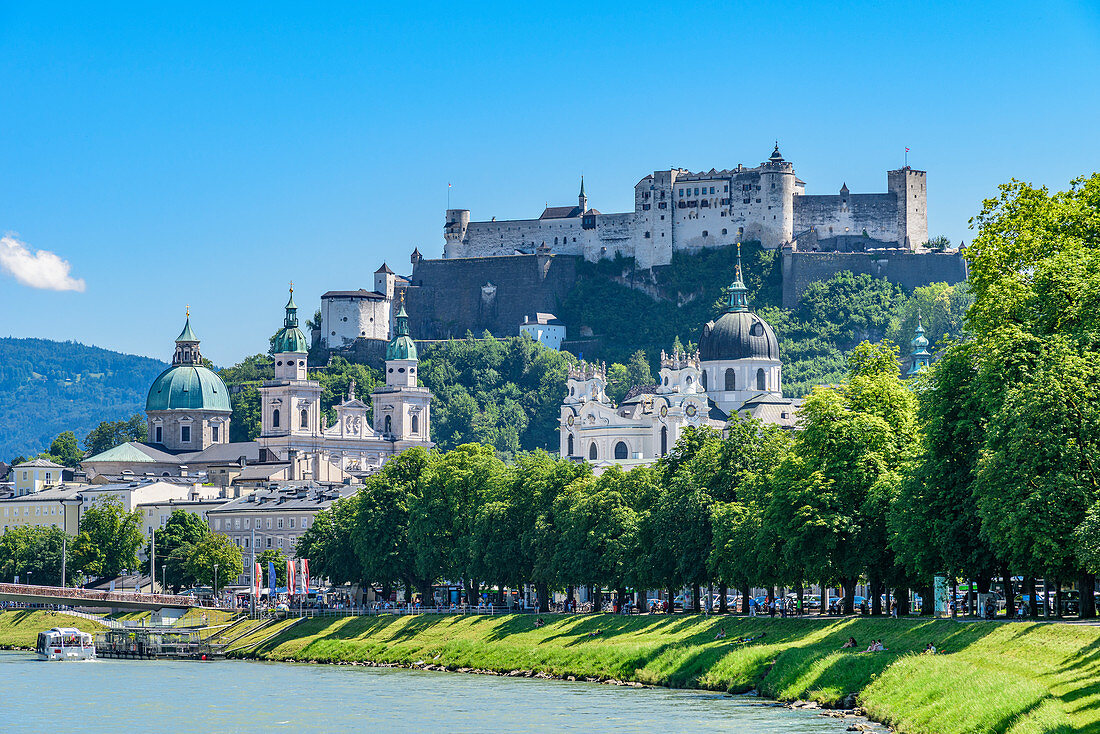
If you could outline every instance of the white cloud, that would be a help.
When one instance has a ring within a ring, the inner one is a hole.
[[[0,236],[0,268],[12,275],[21,284],[34,288],[58,291],[71,291],[84,292],[86,288],[85,281],[70,276],[71,264],[51,251],[39,250],[32,253],[23,242],[10,235]]]

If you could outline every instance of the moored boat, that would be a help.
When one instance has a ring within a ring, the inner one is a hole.
[[[40,659],[47,660],[80,660],[95,659],[96,655],[94,641],[92,635],[74,628],[53,628],[38,634],[36,650]]]

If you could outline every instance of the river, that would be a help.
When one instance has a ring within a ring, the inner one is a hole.
[[[506,732],[696,732],[731,731],[758,734],[832,734],[845,731],[849,722],[770,705],[749,697],[656,688],[629,688],[599,684],[359,667],[229,661],[195,662],[118,661],[40,662],[32,653],[0,652],[0,676],[5,701],[0,708],[0,730],[7,732],[192,732],[336,731],[341,732],[475,732],[483,734]]]

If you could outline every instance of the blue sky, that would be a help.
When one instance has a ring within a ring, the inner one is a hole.
[[[1063,189],[1072,177],[1097,170],[1100,148],[1100,4],[1093,2],[991,3],[634,3],[522,5],[356,4],[340,9],[273,3],[156,5],[15,3],[0,0],[0,261],[0,335],[71,339],[167,359],[188,303],[206,355],[223,365],[266,348],[267,338],[279,325],[290,279],[302,310],[311,314],[324,290],[366,287],[382,259],[404,274],[414,245],[430,258],[441,255],[448,181],[454,205],[471,209],[475,219],[535,216],[546,203],[573,203],[582,171],[591,205],[603,211],[629,211],[635,182],[653,170],[678,165],[695,170],[759,164],[776,138],[810,193],[882,191],[908,145],[911,165],[929,171],[929,231],[969,241],[967,222],[998,184],[1014,177]]]

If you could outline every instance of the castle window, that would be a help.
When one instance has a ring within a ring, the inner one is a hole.
[[[614,454],[616,460],[624,460],[628,458],[628,448],[625,442],[620,441],[615,445]]]
[[[709,192],[711,194],[715,194],[715,187],[711,186]]]
[[[191,443],[191,427],[186,425],[181,427],[180,439],[182,443]]]
[[[647,239],[651,237],[651,233],[649,231],[645,231],[644,236]]]
[[[596,460],[598,455],[596,442],[593,442],[590,444],[589,457],[590,460]]]
[[[725,370],[725,391],[732,391],[736,390],[736,378],[735,371],[732,367]]]
[[[763,368],[759,368],[757,372],[757,390],[767,390],[767,383],[766,372]]]
[[[272,427],[276,428],[280,427],[280,413],[279,409],[274,409],[272,415]]]
[[[722,229],[722,234],[725,235],[727,234],[727,229],[725,228]],[[723,216],[725,213],[726,212],[723,212]]]
[[[729,188],[729,186],[728,184],[723,186],[723,190],[724,192],[728,192]]]
[[[667,202],[661,201],[658,205],[659,209],[667,209]]]
[[[567,441],[567,456],[572,456],[574,452],[574,438],[572,434],[569,434]]]
[[[704,237],[705,237],[709,236],[709,232],[707,230],[703,230],[702,235]]]

